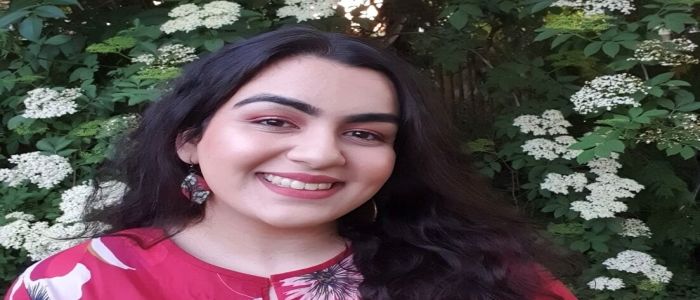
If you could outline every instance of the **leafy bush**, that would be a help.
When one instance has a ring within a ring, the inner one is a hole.
[[[164,1],[109,6],[72,0],[15,0],[0,18],[0,65],[0,103],[2,119],[0,134],[0,210],[0,278],[4,287],[28,264],[72,243],[59,243],[47,237],[69,234],[90,225],[77,222],[81,205],[93,190],[88,184],[98,165],[113,154],[111,145],[118,136],[134,127],[145,104],[157,99],[167,81],[179,75],[180,66],[228,43],[286,24],[305,22],[323,29],[369,35],[394,46],[411,61],[433,74],[452,106],[465,136],[464,150],[472,153],[481,172],[494,179],[495,186],[509,191],[515,205],[548,224],[546,230],[558,243],[586,256],[587,264],[582,274],[566,280],[582,299],[694,299],[700,294],[696,255],[700,250],[700,211],[697,206],[700,136],[698,87],[690,84],[697,81],[697,0],[607,1],[498,0],[384,1],[383,6],[367,5],[348,10],[324,0]],[[124,186],[112,181],[99,189],[105,205],[118,198]],[[489,107],[480,124],[466,116],[480,103]],[[379,6],[376,19],[365,17]],[[482,124],[486,130],[473,130]]]

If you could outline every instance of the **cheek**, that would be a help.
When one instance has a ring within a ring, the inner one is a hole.
[[[395,154],[392,148],[388,148],[381,151],[368,151],[361,153],[357,153],[353,160],[353,163],[359,180],[367,182],[373,185],[383,185],[392,173],[395,161]]]

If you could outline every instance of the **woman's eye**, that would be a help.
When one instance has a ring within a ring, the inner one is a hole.
[[[379,141],[381,140],[380,136],[371,132],[363,131],[351,131],[347,133],[349,134],[348,135],[354,138],[355,138],[367,141]]]
[[[259,120],[255,122],[258,124],[273,127],[289,128],[293,128],[295,127],[292,123],[279,119],[262,119],[264,120]]]

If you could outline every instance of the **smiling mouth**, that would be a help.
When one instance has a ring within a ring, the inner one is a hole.
[[[334,183],[309,183],[296,180],[275,175],[269,174],[264,174],[262,177],[268,182],[276,186],[298,190],[306,190],[310,191],[323,190],[328,190],[332,188]]]

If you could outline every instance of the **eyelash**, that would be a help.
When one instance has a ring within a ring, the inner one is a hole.
[[[358,139],[364,142],[383,142],[383,137],[379,134],[371,131],[363,130],[352,130],[345,133],[344,134],[354,139]],[[282,129],[289,128],[299,128],[289,121],[279,118],[266,118],[264,119],[255,120],[254,123],[264,126]],[[281,126],[269,124],[269,122],[280,122],[284,125],[288,124],[289,126]],[[369,135],[369,138],[363,138],[355,135],[359,133],[360,134],[365,134]]]

